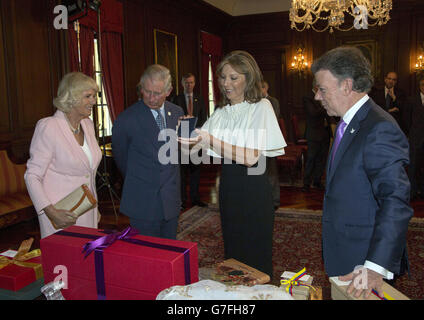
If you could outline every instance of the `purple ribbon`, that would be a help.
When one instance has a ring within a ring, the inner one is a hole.
[[[138,230],[134,228],[130,227],[127,227],[126,229],[121,232],[114,232],[89,242],[85,244],[83,248],[83,252],[85,252],[85,254],[84,258],[86,258],[92,251],[97,250],[101,250],[105,249],[111,245],[117,240],[122,240],[129,239],[133,236],[138,234]]]
[[[104,275],[103,251],[117,240],[119,240],[130,243],[149,247],[159,249],[177,252],[184,254],[184,261],[185,279],[186,285],[191,283],[190,272],[190,262],[189,249],[170,245],[156,243],[144,240],[136,239],[132,239],[131,237],[138,234],[137,228],[128,227],[121,232],[116,232],[104,231],[107,235],[99,238],[98,236],[65,231],[60,231],[55,234],[82,238],[95,239],[85,244],[83,248],[83,253],[85,252],[84,259],[92,252],[94,251],[95,270],[98,300],[106,300],[106,295]]]

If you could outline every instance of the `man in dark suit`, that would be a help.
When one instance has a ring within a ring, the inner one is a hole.
[[[180,208],[180,173],[178,161],[178,144],[175,130],[177,126],[179,118],[183,116],[183,112],[181,108],[165,100],[172,90],[171,77],[169,70],[162,65],[151,65],[146,69],[141,78],[139,85],[141,89],[142,99],[128,108],[118,116],[114,123],[112,135],[112,146],[115,161],[123,176],[124,180],[120,210],[124,214],[129,217],[131,226],[135,227],[143,235],[175,239]]]
[[[274,209],[277,210],[280,206],[280,187],[279,174],[277,162],[277,157],[267,157],[266,172],[271,184],[273,196],[273,201]],[[262,96],[270,101],[277,119],[281,118],[280,117],[280,108],[279,101],[273,97],[268,94],[269,85],[266,81],[262,81]]]
[[[201,127],[206,120],[206,112],[204,104],[204,98],[194,93],[194,89],[196,82],[195,77],[191,72],[182,77],[182,85],[184,89],[184,93],[176,96],[171,101],[183,109],[185,115],[193,116],[198,118],[196,127]],[[199,194],[200,172],[201,164],[193,164],[191,161],[187,164],[181,164],[181,190],[182,204],[183,210],[186,206],[187,196],[186,194],[187,174],[189,174],[190,188],[190,197],[192,205],[203,207],[207,206],[207,204],[201,201]],[[200,149],[199,153],[199,157],[201,157],[201,151]]]
[[[423,172],[424,164],[424,75],[419,80],[419,92],[409,98],[409,103],[408,103],[410,111],[409,124],[410,161],[410,165],[408,169],[408,173],[411,184],[411,199],[414,199],[418,197],[424,197],[424,176]]]
[[[266,81],[262,81],[262,91],[263,97],[269,100],[270,101],[277,119],[281,118],[280,117],[280,108],[279,101],[275,98],[269,95],[268,93],[269,85]]]
[[[398,77],[396,72],[391,71],[386,74],[384,80],[385,85],[383,89],[373,88],[369,94],[376,104],[380,106],[394,117],[403,131],[407,134],[407,130],[405,122],[405,118],[407,115],[405,108],[406,97],[402,90],[396,86]]]
[[[309,191],[311,181],[314,187],[321,189],[324,189],[321,182],[324,171],[330,143],[330,139],[332,135],[330,124],[330,118],[320,102],[314,99],[315,94],[317,90],[315,84],[310,94],[305,95],[303,98],[303,105],[306,117],[305,136],[308,145],[303,183],[304,185],[301,191]]]
[[[323,255],[325,270],[330,277],[344,275],[338,278],[343,281],[352,280],[347,291],[358,297],[365,291],[365,297],[369,297],[373,288],[382,295],[383,278],[390,279],[403,271],[400,265],[407,266],[407,262],[406,243],[406,235],[409,221],[413,214],[409,201],[410,184],[405,169],[409,161],[407,139],[392,116],[377,105],[367,94],[372,87],[373,81],[369,63],[358,48],[350,47],[340,47],[329,51],[313,63],[311,70],[315,76],[318,89],[315,98],[321,101],[329,116],[341,116],[327,164],[327,172],[322,221],[322,233]],[[362,264],[360,271],[354,269]]]

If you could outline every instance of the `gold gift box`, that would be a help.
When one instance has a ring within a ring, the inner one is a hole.
[[[292,288],[292,297],[296,300],[309,300],[310,298],[310,290],[314,290],[308,286],[312,286],[313,278],[313,277],[307,274],[304,275],[304,276],[299,279],[301,280],[297,280],[300,284],[304,284],[302,285],[293,285]],[[281,275],[281,279],[286,280],[290,280],[295,274],[294,272],[286,271]],[[291,284],[287,284],[280,287],[284,290],[287,290],[287,288]],[[304,285],[309,285],[307,286],[302,286]]]
[[[332,300],[377,300],[381,300],[381,298],[372,293],[367,299],[364,298],[363,294],[358,298],[354,297],[352,294],[348,294],[347,291],[348,285],[339,285],[335,279],[333,279],[338,277],[331,277],[329,278],[331,285],[331,296]],[[387,299],[390,300],[410,300],[409,298],[385,282],[383,282],[382,290],[388,297],[393,299]]]

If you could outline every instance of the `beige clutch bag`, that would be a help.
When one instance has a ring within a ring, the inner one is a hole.
[[[58,209],[67,210],[72,212],[78,217],[80,216],[89,210],[94,208],[98,204],[95,198],[87,186],[88,185],[83,184],[54,205],[55,208]]]

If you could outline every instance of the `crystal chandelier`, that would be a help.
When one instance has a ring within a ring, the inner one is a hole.
[[[311,28],[318,32],[322,32],[330,28],[329,32],[332,33],[334,28],[341,31],[348,31],[354,28],[359,29],[366,29],[370,26],[380,26],[386,24],[390,19],[389,13],[392,8],[392,0],[292,0],[291,7],[289,13],[289,18],[291,22],[291,28],[300,31]],[[344,24],[345,18],[345,14],[351,15],[354,19],[352,26],[340,27]],[[318,21],[322,21],[326,25],[322,28],[317,28],[314,26]]]

